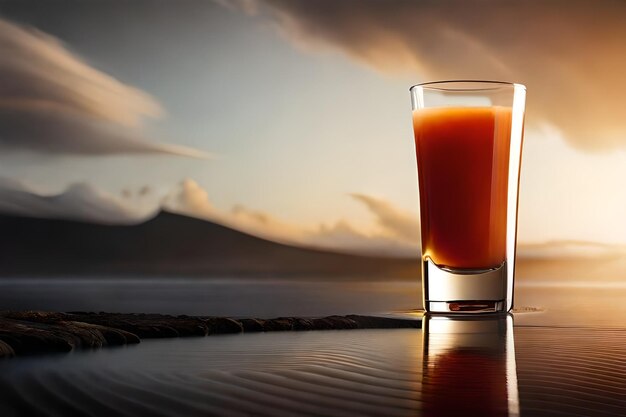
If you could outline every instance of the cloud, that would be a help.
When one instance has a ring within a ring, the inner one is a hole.
[[[229,210],[219,209],[213,205],[209,198],[207,191],[194,180],[186,178],[164,200],[162,205],[165,210],[208,220],[258,236],[284,243],[302,243],[304,233],[302,228],[283,222],[266,213],[252,209],[240,204],[236,204]]]
[[[223,216],[224,222],[232,227],[257,235],[281,242],[286,243],[302,243],[304,234],[303,228],[290,224],[262,211],[253,209],[240,204],[236,204]]]
[[[317,248],[328,249],[364,254],[398,256],[416,256],[419,248],[416,232],[416,221],[387,201],[361,194],[355,194],[354,198],[368,207],[374,216],[381,230],[366,232],[358,230],[346,220],[340,220],[331,225],[322,224],[313,228],[288,223],[262,211],[253,209],[240,204],[235,205],[229,210],[220,210],[212,204],[206,191],[197,183],[190,179],[185,179],[178,188],[165,199],[163,206],[166,210],[212,221],[264,238],[283,243]]]
[[[143,91],[123,83],[95,69],[65,48],[60,41],[36,29],[22,27],[0,18],[0,148],[5,149],[25,149],[43,152],[79,154],[150,153],[174,154],[197,157],[207,157],[204,153],[193,149],[147,141],[141,129],[144,118],[155,118],[163,115],[163,110],[156,100]]]
[[[624,259],[626,252],[626,245],[621,245],[575,240],[556,240],[538,243],[524,243],[518,244],[517,250],[519,259],[551,260],[558,259],[563,260],[574,259],[601,258],[606,260],[615,259]]]
[[[272,22],[287,39],[300,48],[322,52],[326,50],[342,52],[359,62],[386,74],[412,74],[416,82],[433,79],[500,79],[525,83],[528,88],[528,123],[550,123],[563,131],[571,144],[587,150],[607,149],[626,146],[626,120],[623,116],[622,102],[626,92],[623,76],[626,71],[626,56],[623,52],[626,35],[626,3],[609,0],[590,2],[580,0],[547,2],[535,0],[469,2],[464,0],[439,2],[434,1],[318,0],[258,0],[256,8],[247,7]]]
[[[339,220],[335,224],[328,226],[324,224],[320,225],[318,229],[310,232],[306,236],[305,243],[310,246],[320,247],[340,251],[344,251],[362,254],[378,256],[405,257],[419,257],[419,245],[415,242],[409,242],[387,234],[378,232],[372,232],[368,233],[357,229],[346,220]]]
[[[47,194],[19,181],[2,178],[0,182],[0,212],[16,215],[43,218],[53,218],[82,221],[103,224],[134,224],[143,222],[154,216],[159,211],[158,200],[142,198],[137,199],[128,194],[122,198],[103,191],[91,185],[83,183],[74,184],[61,193]]]
[[[396,208],[393,204],[388,201],[361,194],[352,194],[352,197],[365,204],[370,211],[375,215],[378,223],[388,234],[396,238],[409,242],[417,242],[420,238],[419,224],[416,212],[406,212]]]
[[[250,234],[285,244],[343,252],[377,256],[404,257],[419,257],[419,234],[414,216],[394,206],[386,200],[361,194],[353,194],[354,199],[364,204],[372,214],[375,227],[365,230],[357,228],[347,220],[339,220],[330,225],[322,223],[312,228],[285,222],[267,213],[236,204],[229,210],[221,210],[211,202],[206,191],[195,181],[186,179],[170,192],[160,193],[145,185],[135,190],[125,189],[118,195],[106,192],[90,184],[78,183],[59,193],[47,193],[30,184],[6,178],[0,178],[0,213],[31,217],[64,219],[111,225],[130,225],[145,222],[164,210],[211,221]],[[559,240],[546,242],[518,244],[518,257],[522,260],[534,259],[539,260],[600,258],[605,259],[622,259],[626,251],[626,245],[612,245],[585,241]]]
[[[242,11],[247,14],[252,15],[256,14],[258,10],[257,9],[257,4],[255,0],[213,0],[218,4],[228,9],[233,10],[238,10]]]
[[[63,191],[56,193],[47,193],[30,184],[7,178],[0,178],[0,213],[30,217],[63,219],[110,225],[128,225],[142,223],[154,217],[162,210],[207,220],[250,234],[281,243],[318,249],[378,256],[405,257],[417,257],[420,249],[416,241],[408,241],[401,226],[403,217],[393,219],[401,211],[393,208],[388,202],[359,194],[357,201],[367,202],[378,221],[392,226],[386,226],[390,230],[367,232],[357,229],[346,220],[340,220],[330,225],[322,224],[312,228],[283,221],[267,213],[238,204],[227,210],[219,209],[210,201],[207,191],[192,179],[185,179],[170,192],[160,193],[147,186],[135,190],[123,189],[118,195],[104,191],[93,185],[82,183],[73,184]]]
[[[216,215],[216,211],[215,209],[209,200],[208,192],[201,187],[198,183],[191,179],[187,178],[181,182],[178,190],[173,199],[168,200],[165,204],[170,204],[169,208],[176,210],[178,209],[199,215],[208,216]]]

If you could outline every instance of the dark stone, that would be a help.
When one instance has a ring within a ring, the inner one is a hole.
[[[314,330],[334,330],[349,329],[353,329],[357,328],[357,324],[350,319],[342,316],[327,316],[329,317],[319,318],[313,319]]]
[[[38,324],[40,326],[46,326],[40,328],[43,330],[48,330],[59,333],[59,334],[65,332],[73,336],[77,341],[74,347],[91,348],[99,348],[107,344],[105,337],[95,326],[83,323],[77,324],[75,322],[61,321],[54,324]],[[34,323],[33,323],[33,325],[38,325]]]
[[[37,323],[25,322],[2,318],[0,321],[0,340],[7,344],[12,348],[16,355],[29,354],[48,352],[67,352],[73,349],[78,343],[77,337],[65,331],[60,331],[56,328],[39,328],[46,325]]]
[[[92,329],[98,331],[104,338],[107,345],[117,345],[136,344],[141,342],[138,336],[132,333],[119,329],[98,325],[74,321],[72,322],[61,322],[63,323],[67,323],[75,328],[84,329]]]
[[[178,317],[166,315],[152,314],[131,314],[109,313],[68,313],[69,318],[73,321],[77,321],[99,325],[112,328],[119,329],[135,334],[140,338],[161,338],[195,336],[206,336],[208,333],[208,328],[206,322],[200,318]]]
[[[316,318],[312,319],[313,328],[316,330],[330,330],[334,329],[334,325],[333,324],[329,319],[325,318]]]
[[[53,323],[61,321],[68,320],[68,316],[66,313],[54,312],[34,311],[29,310],[25,311],[4,311],[0,312],[0,317],[21,321],[35,322],[40,323]]]
[[[206,318],[206,324],[208,327],[208,334],[225,334],[240,333],[245,330],[242,325],[239,321],[230,318],[220,317]]]
[[[293,319],[286,317],[282,317],[280,318],[266,320],[265,319],[263,323],[264,331],[288,331],[293,330]]]
[[[293,330],[301,331],[310,330],[314,330],[314,326],[313,321],[312,319],[302,318],[293,318]]]
[[[0,341],[0,358],[6,357],[10,357],[15,356],[15,352],[11,346],[6,343],[2,341]]]
[[[258,319],[255,319],[248,318],[244,319],[240,319],[239,322],[241,323],[244,332],[260,332],[264,331],[263,321]]]
[[[106,345],[120,345],[139,342],[141,338],[154,338],[188,336],[204,336],[208,334],[221,334],[247,332],[358,329],[389,328],[421,328],[421,320],[354,315],[344,316],[331,316],[318,318],[282,317],[271,319],[244,318],[239,320],[225,317],[199,317],[146,314],[95,313],[81,312],[64,313],[31,311],[15,312],[3,311],[0,315],[0,356],[19,355],[46,352],[66,352],[75,348],[99,348]]]
[[[120,329],[76,321],[71,321],[72,315],[64,313],[33,311],[25,311],[21,312],[1,312],[0,316],[23,322],[30,323],[30,326],[45,330],[69,333],[76,337],[79,345],[83,347],[93,348],[100,347],[104,345],[119,345],[140,343],[139,337],[132,333]],[[46,324],[50,326],[37,326],[33,323]]]
[[[347,318],[353,321],[357,324],[357,328],[362,329],[376,329],[405,328],[422,328],[422,319],[408,319],[385,317],[354,315],[348,315]]]

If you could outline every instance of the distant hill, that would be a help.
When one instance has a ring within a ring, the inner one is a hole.
[[[342,276],[356,278],[382,277],[405,278],[419,278],[419,264],[417,259],[398,259],[370,257],[336,253],[296,247],[272,242],[207,221],[161,211],[156,217],[141,224],[112,226],[56,219],[45,219],[0,215],[0,276],[107,276],[111,275],[148,276],[160,275],[175,276],[278,276],[293,275],[317,278]]]

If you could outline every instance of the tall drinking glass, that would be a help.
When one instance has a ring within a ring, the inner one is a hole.
[[[515,259],[519,174],[520,170],[526,90],[523,85],[497,81],[442,81],[415,85],[410,89],[413,109],[413,121],[419,185],[421,240],[422,278],[424,307],[428,312],[461,313],[506,312],[512,309]]]

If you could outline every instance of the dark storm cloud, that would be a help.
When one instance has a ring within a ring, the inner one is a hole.
[[[92,67],[66,49],[57,39],[35,29],[22,27],[0,18],[0,146],[5,149],[29,149],[35,151],[76,154],[157,153],[175,154],[200,157],[206,156],[202,152],[181,147],[150,142],[146,139],[141,130],[142,120],[147,117],[158,117],[163,113],[159,103],[147,94],[131,86],[126,85]]]
[[[417,82],[429,79],[495,79],[516,81],[527,85],[529,121],[536,124],[544,122],[557,126],[571,143],[579,148],[596,149],[626,146],[626,121],[622,104],[626,91],[623,75],[626,71],[626,2],[607,0],[590,2],[557,0],[548,2],[536,0],[501,1],[495,0],[473,1],[460,0],[438,1],[318,0],[259,0],[256,8],[247,7],[246,11],[260,14],[271,20],[289,41],[304,49],[316,51],[339,50],[357,61],[387,74],[412,74]]]

